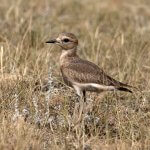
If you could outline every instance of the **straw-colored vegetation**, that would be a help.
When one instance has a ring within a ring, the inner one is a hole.
[[[0,150],[28,150],[41,150],[45,149],[54,150],[79,150],[83,149],[88,150],[146,150],[150,149],[150,2],[146,0],[75,0],[0,0]],[[78,52],[81,57],[92,61],[101,67],[109,74],[116,79],[137,87],[142,91],[142,94],[136,90],[134,94],[119,92],[115,93],[109,92],[102,95],[92,94],[88,94],[88,103],[89,109],[82,117],[81,123],[75,124],[79,114],[78,113],[79,104],[76,95],[73,90],[63,84],[59,69],[59,63],[60,49],[56,46],[46,45],[45,41],[63,31],[72,32],[79,38],[79,43]]]

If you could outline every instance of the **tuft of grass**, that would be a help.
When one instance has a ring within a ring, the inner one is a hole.
[[[149,61],[150,55],[150,46],[149,42],[150,36],[150,3],[146,0],[135,0],[131,1],[115,0],[92,0],[73,1],[65,0],[57,2],[53,0],[48,1],[34,0],[27,1],[19,0],[1,0],[0,9],[0,93],[0,149],[30,149],[77,150],[83,149],[86,150],[97,150],[102,149],[137,150],[139,149],[146,150],[150,148],[150,84],[149,78],[150,76],[150,65]],[[88,99],[87,110],[83,116],[80,124],[75,124],[79,116],[79,103],[73,90],[64,85],[60,74],[58,61],[59,59],[60,51],[58,47],[49,46],[45,44],[46,40],[64,31],[74,33],[79,39],[78,53],[82,58],[90,60],[98,65],[114,78],[137,87],[142,91],[142,95],[137,92],[133,94],[121,93],[108,93],[104,95],[88,94]]]

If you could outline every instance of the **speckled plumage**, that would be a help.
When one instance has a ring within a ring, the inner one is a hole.
[[[55,43],[61,47],[62,49],[62,53],[60,57],[60,67],[61,71],[64,81],[68,86],[73,87],[76,91],[78,95],[82,96],[87,91],[97,92],[106,91],[119,90],[123,91],[132,92],[127,88],[132,86],[127,85],[116,80],[107,75],[103,70],[93,63],[86,60],[81,59],[77,54],[76,52],[77,50],[78,41],[76,37],[71,33],[63,33],[59,35]],[[55,42],[48,41],[48,43],[53,43]]]

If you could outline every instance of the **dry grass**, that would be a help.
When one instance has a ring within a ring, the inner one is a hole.
[[[84,0],[80,1],[74,0],[71,1],[67,0],[58,1],[52,0],[32,0],[28,1],[22,0],[1,0],[0,5],[0,86],[0,149],[4,150],[17,149],[15,150],[25,149],[38,150],[36,149],[71,150],[78,150],[82,149],[89,150],[124,150],[128,149],[133,150],[146,150],[150,149],[150,54],[150,46],[149,42],[150,36],[150,3],[146,0],[133,0],[132,2],[128,0]],[[92,94],[88,96],[90,109],[83,117],[82,122],[74,127],[74,123],[78,117],[77,109],[79,104],[76,101],[76,97],[74,92],[62,83],[58,63],[60,51],[58,47],[49,46],[44,43],[47,39],[63,31],[72,32],[80,39],[78,53],[84,58],[94,62],[104,69],[108,73],[115,78],[137,87],[144,92],[142,95],[137,92],[133,95],[125,93],[106,93],[103,97]],[[39,85],[42,85],[44,79],[46,83],[41,90]]]

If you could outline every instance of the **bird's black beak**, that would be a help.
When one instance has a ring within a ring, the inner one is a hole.
[[[58,41],[55,39],[51,39],[53,40],[46,41],[46,43],[56,43]]]

